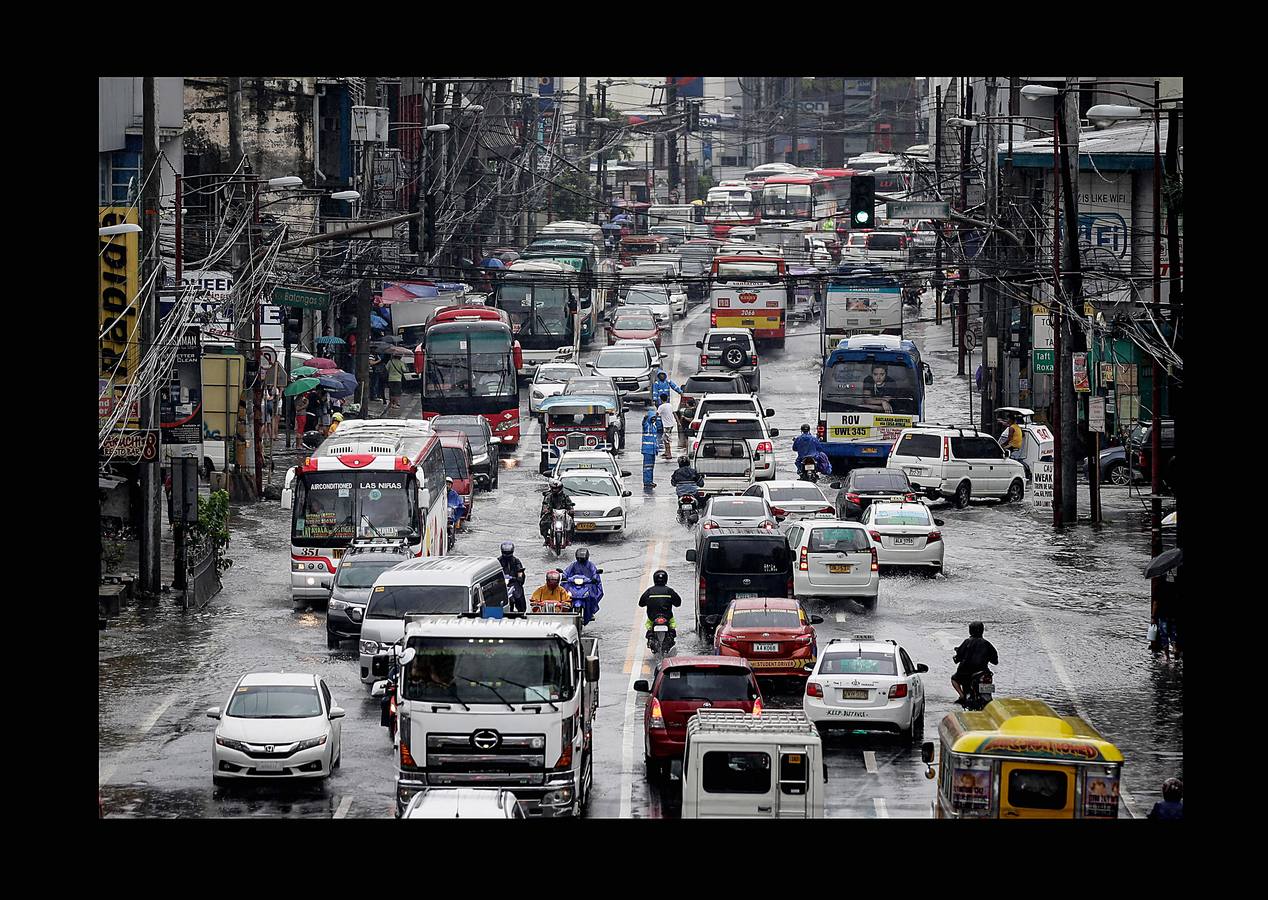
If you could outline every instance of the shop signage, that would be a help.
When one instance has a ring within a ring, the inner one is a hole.
[[[102,456],[129,462],[149,462],[157,458],[159,442],[159,430],[132,430],[111,432],[106,438],[100,450]]]
[[[133,378],[140,361],[138,305],[133,302],[139,286],[139,233],[99,237],[99,340],[99,378],[106,381],[105,389],[100,392],[101,396],[120,397]],[[99,228],[122,224],[139,224],[136,208],[111,206],[99,208]],[[139,407],[135,405],[117,425],[121,428],[139,428]]]

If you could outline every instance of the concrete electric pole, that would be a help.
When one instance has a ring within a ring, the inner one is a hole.
[[[162,177],[157,165],[159,154],[156,87],[154,76],[144,76],[143,81],[143,128],[142,175],[144,182],[141,201],[143,236],[141,283],[145,285],[159,264],[159,208]],[[142,506],[139,534],[140,591],[143,597],[154,599],[161,591],[161,553],[160,458],[157,454],[153,460],[140,459],[139,466]],[[153,352],[158,330],[158,284],[151,286],[148,301],[141,302],[141,337],[140,356],[143,360]],[[160,430],[156,404],[158,387],[157,380],[140,399],[140,427],[144,432]]]

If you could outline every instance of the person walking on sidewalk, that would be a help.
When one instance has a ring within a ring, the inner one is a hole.
[[[388,409],[397,410],[401,408],[400,400],[403,392],[403,385],[405,370],[401,357],[394,355],[387,365],[387,373],[390,401]]]

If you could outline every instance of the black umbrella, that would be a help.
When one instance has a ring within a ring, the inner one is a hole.
[[[1182,548],[1177,547],[1162,553],[1152,559],[1144,571],[1144,577],[1151,579],[1163,575],[1182,564]]]

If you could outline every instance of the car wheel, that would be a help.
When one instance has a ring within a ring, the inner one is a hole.
[[[953,497],[953,503],[956,509],[964,509],[968,507],[971,495],[971,487],[969,481],[963,481],[958,486]]]
[[[339,649],[341,642],[339,638],[332,636],[328,634],[327,641],[327,646],[329,650]]]
[[[1004,503],[1019,502],[1024,498],[1024,485],[1021,479],[1015,479],[1011,484],[1006,495],[1002,499]]]
[[[645,754],[644,758],[645,764],[645,778],[650,782],[655,781],[658,773],[658,763],[649,756]]]
[[[911,728],[909,733],[910,743],[914,746],[920,743],[924,737],[924,710],[923,705],[918,716],[913,717]]]
[[[875,610],[878,597],[876,596],[872,596],[859,599],[860,604],[866,611],[871,612]]]
[[[1125,486],[1130,484],[1131,478],[1131,474],[1129,466],[1125,462],[1119,461],[1115,461],[1109,468],[1106,474],[1106,481],[1118,486]]]

